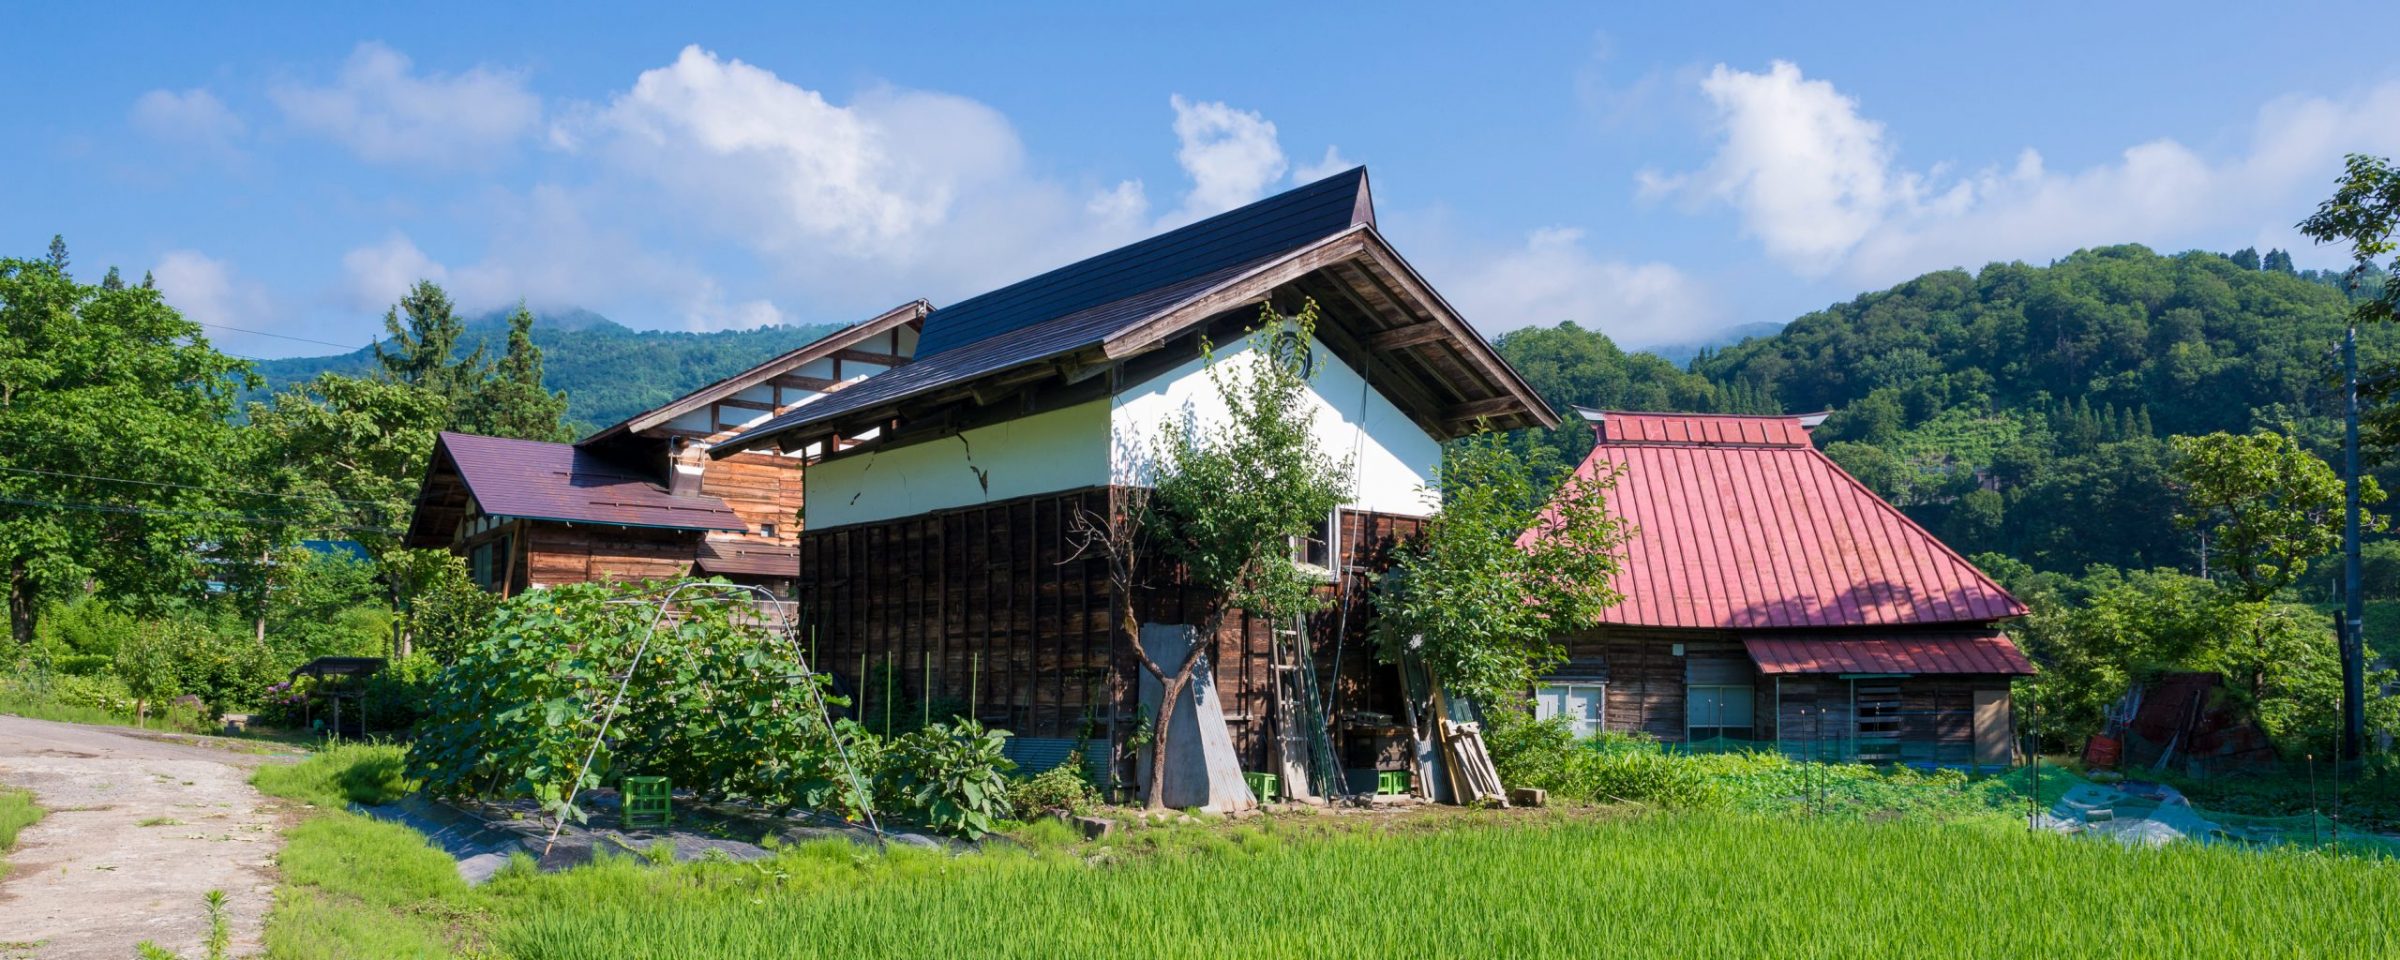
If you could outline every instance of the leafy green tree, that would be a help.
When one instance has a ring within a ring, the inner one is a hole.
[[[197,546],[223,541],[247,529],[290,521],[271,502],[231,496],[236,440],[229,419],[236,391],[248,380],[248,365],[213,349],[198,326],[177,314],[153,288],[111,289],[77,283],[66,273],[64,241],[54,241],[50,257],[38,260],[0,259],[0,578],[5,578],[12,637],[21,643],[31,641],[41,607],[96,586],[115,601],[142,610],[171,597],[198,595],[206,584]]]
[[[2400,284],[2387,281],[2400,267],[2400,215],[2400,170],[2389,159],[2354,153],[2346,158],[2345,172],[2337,181],[2335,196],[2321,203],[2317,211],[2297,225],[2300,232],[2318,243],[2345,243],[2351,247],[2354,266],[2343,276],[2343,285],[2355,294],[2370,274],[2380,273],[2386,280],[2374,295],[2359,297],[2352,303],[2346,319],[2361,328],[2384,326],[2400,318]],[[2400,448],[2400,405],[2390,402],[2400,395],[2400,366],[2388,362],[2369,365],[2361,377],[2361,397],[2372,404],[2362,415],[2362,442],[2389,451]],[[2393,256],[2389,265],[2378,268],[2378,259]]]
[[[509,317],[509,332],[503,356],[468,398],[452,426],[459,430],[486,435],[559,442],[573,439],[572,431],[563,421],[567,406],[566,393],[548,391],[543,384],[544,371],[543,352],[532,340],[533,316],[521,303]]]
[[[1597,621],[1602,611],[1622,598],[1610,587],[1629,530],[1606,510],[1605,498],[1615,481],[1614,473],[1576,472],[1554,491],[1536,481],[1542,469],[1516,455],[1497,436],[1481,435],[1454,442],[1447,450],[1434,488],[1442,502],[1417,539],[1403,546],[1396,557],[1390,584],[1375,594],[1381,656],[1387,663],[1418,656],[1449,690],[1495,704],[1521,702],[1536,677],[1563,658],[1560,636]]]
[[[2220,432],[2202,436],[2169,438],[2176,455],[2171,476],[2184,506],[2175,514],[2178,525],[2201,533],[2204,577],[2214,568],[2233,574],[2244,600],[2259,601],[2277,594],[2307,572],[2313,559],[2332,553],[2340,544],[2345,485],[2331,467],[2283,434],[2261,429],[2245,436]],[[2384,496],[2372,477],[2363,478],[2362,503],[2379,503]],[[2380,529],[2381,524],[2369,516],[2366,529]]]
[[[1197,637],[1181,661],[1170,670],[1153,659],[1133,633],[1133,648],[1140,665],[1159,679],[1163,690],[1153,727],[1155,748],[1163,759],[1170,740],[1175,706],[1231,614],[1238,611],[1275,623],[1320,609],[1329,601],[1317,591],[1318,581],[1294,564],[1293,542],[1320,529],[1351,493],[1351,464],[1324,455],[1315,440],[1309,356],[1319,312],[1312,299],[1297,316],[1283,317],[1267,306],[1245,352],[1222,360],[1203,342],[1208,375],[1227,413],[1221,422],[1169,421],[1158,441],[1146,517],[1134,521],[1153,530],[1157,547],[1202,597]],[[1154,809],[1164,806],[1164,762],[1153,762],[1146,803]]]
[[[2290,274],[2296,273],[2292,259],[2287,251],[2277,248],[2267,252],[2263,259],[2261,269],[2268,271]]]
[[[424,389],[444,399],[453,412],[465,405],[487,376],[483,349],[480,344],[462,356],[457,354],[466,330],[445,290],[433,282],[421,279],[387,312],[384,321],[390,349],[382,341],[374,345],[373,354],[385,379]]]
[[[2229,259],[2237,266],[2247,270],[2258,270],[2261,266],[2260,253],[2253,247],[2245,247],[2230,255]]]
[[[114,674],[122,680],[135,700],[137,722],[144,721],[151,706],[182,693],[176,653],[179,639],[174,632],[154,626],[138,631],[123,639],[115,653]]]
[[[380,559],[397,549],[411,514],[411,504],[437,432],[447,423],[448,408],[442,396],[400,382],[329,374],[249,406],[250,429],[257,438],[252,473],[255,482],[292,497],[292,510],[303,510],[319,530],[346,532]]]

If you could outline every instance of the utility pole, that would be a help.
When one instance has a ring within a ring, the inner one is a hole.
[[[2343,683],[2343,731],[2339,758],[2353,761],[2362,754],[2364,739],[2363,706],[2363,607],[2362,584],[2359,431],[2360,411],[2358,391],[2357,324],[2354,319],[2348,326],[2343,344],[2345,429],[2344,443],[2346,512],[2344,536],[2344,621],[2339,640]]]

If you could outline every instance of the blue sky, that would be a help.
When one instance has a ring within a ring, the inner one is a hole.
[[[1635,345],[1696,341],[1729,324],[1781,320],[1933,268],[2059,257],[2081,246],[2132,241],[2167,249],[2290,246],[2303,266],[2340,263],[2289,231],[2324,193],[2344,151],[2400,153],[2400,64],[2362,41],[2390,12],[2368,3],[2280,11],[2255,4],[1849,5],[1844,12],[1660,5],[1258,5],[1044,6],[1031,13],[998,4],[845,5],[827,10],[485,5],[311,5],[36,7],[13,11],[0,42],[0,80],[14,93],[0,125],[0,254],[31,257],[64,232],[80,273],[154,270],[165,293],[231,351],[270,358],[366,343],[401,286],[422,275],[442,280],[469,307],[582,305],[639,328],[704,329],[854,319],[913,297],[952,300],[1356,162],[1370,166],[1386,234],[1487,333],[1574,319]]]

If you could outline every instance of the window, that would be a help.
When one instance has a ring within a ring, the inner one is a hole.
[[[1337,508],[1324,522],[1308,534],[1293,538],[1292,549],[1292,558],[1295,562],[1336,573],[1333,551],[1338,538],[1338,524],[1340,513]]]
[[[489,591],[502,591],[509,572],[506,566],[511,555],[508,536],[501,536],[477,545],[469,551],[470,579],[477,585]]]
[[[777,533],[777,525],[773,523],[764,523],[760,525],[760,535],[768,537],[774,537]]]
[[[1596,683],[1553,683],[1537,687],[1536,718],[1544,720],[1559,716],[1569,717],[1577,737],[1591,737],[1603,732],[1605,721],[1605,685]]]
[[[1753,687],[1746,685],[1695,685],[1687,687],[1687,726],[1689,739],[1697,741],[1722,737],[1748,738],[1753,732]]]

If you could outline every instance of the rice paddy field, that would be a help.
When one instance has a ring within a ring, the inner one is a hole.
[[[2400,955],[2400,865],[2384,860],[2179,844],[2151,851],[2024,831],[1994,819],[1878,822],[1606,810],[1453,812],[1392,819],[1318,816],[1146,829],[1096,845],[1068,841],[1063,830],[1027,834],[1028,846],[958,857],[910,848],[881,856],[837,841],[790,848],[771,861],[658,867],[630,856],[550,876],[512,869],[480,889],[459,885],[444,859],[402,828],[329,812],[296,830],[281,862],[286,884],[268,932],[270,956],[285,957],[753,958],[816,957],[1594,957],[2387,957]]]

